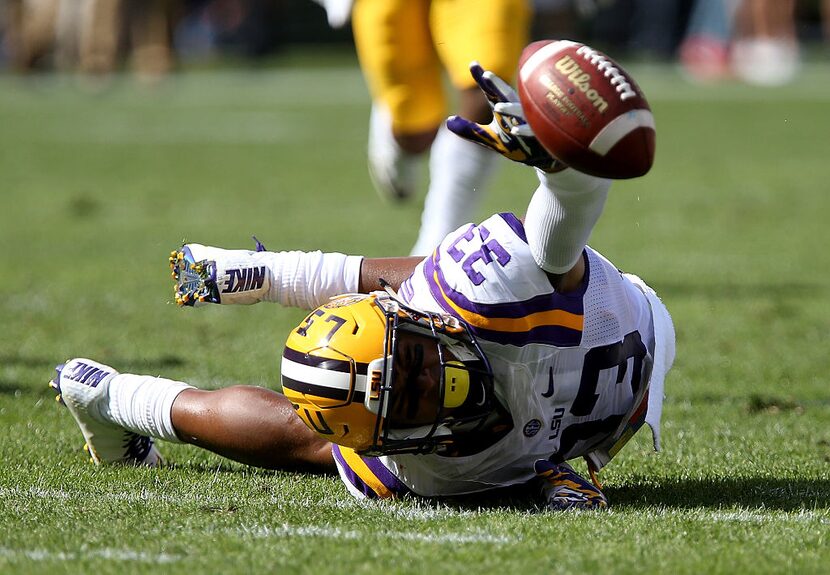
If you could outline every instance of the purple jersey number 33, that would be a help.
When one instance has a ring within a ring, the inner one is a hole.
[[[489,239],[490,233],[488,229],[483,226],[470,226],[467,231],[452,242],[446,252],[458,263],[463,261],[462,268],[474,285],[478,286],[485,280],[484,276],[473,267],[479,262],[483,262],[483,267],[496,261],[500,266],[505,266],[512,257],[496,239]],[[474,243],[476,233],[478,231],[479,241]],[[464,252],[465,247],[473,251]],[[477,244],[479,249],[473,249]]]

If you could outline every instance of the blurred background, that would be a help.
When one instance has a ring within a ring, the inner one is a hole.
[[[224,63],[241,64],[266,64],[293,50],[325,47],[337,51],[353,50],[351,30],[342,13],[342,2],[331,0],[245,0],[0,0],[0,70],[22,74],[54,70],[80,73],[97,79],[125,68],[149,83],[186,66]],[[781,85],[795,78],[802,61],[826,57],[830,40],[830,0],[533,0],[533,38],[570,38],[592,44],[621,58],[678,63],[687,78],[700,83],[735,79],[761,85]],[[326,18],[325,3],[333,25]]]

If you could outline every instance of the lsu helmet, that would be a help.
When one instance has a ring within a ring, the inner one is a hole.
[[[489,362],[465,323],[451,316],[420,311],[408,306],[392,295],[383,292],[339,296],[311,312],[288,337],[282,357],[281,370],[283,392],[307,426],[326,440],[370,456],[404,453],[428,453],[445,451],[466,436],[470,437],[485,424],[496,402],[493,391],[493,376]],[[400,336],[406,332],[428,337],[436,346],[440,365],[440,380],[434,404],[429,406],[430,424],[409,425],[396,420],[389,406],[406,385],[405,377],[399,377],[394,360]]]

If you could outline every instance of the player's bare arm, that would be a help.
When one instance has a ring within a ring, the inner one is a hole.
[[[402,282],[412,274],[415,268],[424,258],[418,256],[411,256],[407,257],[373,258],[365,258],[362,263],[358,290],[361,294],[384,289],[379,280],[382,279],[395,290],[399,289]]]

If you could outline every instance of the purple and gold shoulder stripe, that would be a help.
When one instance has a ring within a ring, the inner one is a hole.
[[[544,343],[564,347],[577,346],[581,343],[584,318],[583,293],[562,295],[552,291],[521,300],[496,303],[482,303],[473,301],[450,284],[443,270],[440,250],[427,259],[423,268],[426,281],[434,300],[448,313],[465,321],[477,336],[496,343],[521,346],[533,343]]]
[[[352,449],[332,444],[332,452],[342,480],[346,483],[351,493],[359,497],[378,499],[399,498],[411,492],[400,480],[375,457],[360,456]]]

